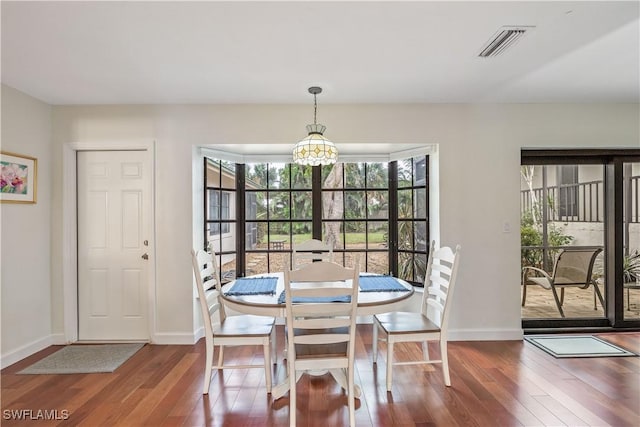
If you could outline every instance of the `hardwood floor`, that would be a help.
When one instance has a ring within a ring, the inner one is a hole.
[[[385,358],[382,352],[377,367],[371,363],[371,325],[358,325],[356,379],[362,388],[362,396],[356,404],[357,426],[633,426],[640,426],[640,357],[556,359],[523,341],[478,342],[451,342],[449,348],[452,388],[444,387],[441,368],[422,365],[395,367],[392,393],[385,391]],[[112,374],[20,375],[15,373],[58,348],[51,347],[1,371],[2,425],[65,426],[206,426],[288,426],[288,396],[274,402],[265,392],[263,371],[259,369],[217,371],[208,396],[202,396],[204,346],[202,340],[193,346],[177,346],[147,345]],[[298,426],[324,427],[346,425],[349,419],[345,395],[328,375],[316,377],[303,376],[298,386]],[[640,354],[640,333],[618,333],[597,335]],[[260,347],[231,348],[224,354],[243,363],[262,359]],[[419,347],[415,345],[396,345],[396,358],[416,357]],[[19,413],[31,417],[54,417],[58,420],[20,421],[11,418]],[[277,383],[284,378],[284,368],[280,358],[273,374]],[[278,327],[278,345],[283,346],[283,329]]]

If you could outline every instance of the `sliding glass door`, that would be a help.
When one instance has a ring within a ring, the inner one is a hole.
[[[521,176],[521,265],[524,274],[523,279],[522,317],[526,319],[605,318],[605,309],[597,293],[604,297],[603,251],[605,238],[604,207],[604,165],[551,164],[547,165],[523,165]],[[560,268],[582,269],[584,278],[573,277],[576,286],[556,287],[557,301],[550,283],[559,284],[568,282],[554,269],[561,258]],[[527,267],[533,267],[544,271],[552,278],[547,280],[529,280],[533,277],[547,278],[542,273],[533,275],[538,271]],[[568,255],[579,252],[584,255],[571,260]],[[596,257],[591,264],[590,255]]]
[[[639,150],[523,150],[521,168],[521,279],[523,328],[527,329],[561,327],[640,327],[640,281],[637,273],[640,268],[640,233],[638,191],[640,176],[640,166],[637,162]],[[576,285],[563,287],[562,283]]]

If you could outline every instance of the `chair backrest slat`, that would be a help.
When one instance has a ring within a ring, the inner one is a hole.
[[[295,344],[312,345],[328,344],[341,343],[347,342],[351,339],[349,334],[342,334],[332,333],[330,334],[316,334],[310,335],[294,336]]]
[[[445,301],[448,295],[449,283],[438,286],[432,286],[427,289],[429,299]]]
[[[351,291],[351,286],[347,287],[339,286],[333,281],[331,282],[327,282],[320,288],[316,287],[294,288],[291,289],[291,294],[295,297],[305,298],[324,297],[338,297],[344,295],[349,295]]]
[[[335,317],[330,318],[324,317],[319,318],[315,317],[313,318],[306,318],[298,319],[296,323],[296,327],[303,329],[322,329],[331,328],[348,327],[350,323],[350,319],[346,317],[343,318]],[[316,316],[315,312],[311,315]]]
[[[451,265],[443,264],[433,264],[431,269],[444,275],[450,276],[452,272],[451,269]]]
[[[441,333],[446,334],[450,309],[454,286],[456,281],[460,252],[460,245],[456,246],[455,251],[448,247],[442,247],[436,250],[435,247],[435,242],[432,242],[429,253],[427,267],[424,295],[422,305],[422,313],[441,328]]]
[[[206,333],[213,333],[213,317],[217,312],[220,322],[224,321],[226,315],[224,309],[221,299],[221,289],[219,277],[215,260],[215,256],[203,250],[192,251],[192,263],[194,274],[196,281],[196,287],[204,325]],[[213,286],[215,290],[207,292]]]
[[[220,308],[220,304],[217,302],[214,303],[209,305],[208,307],[209,317],[211,318]]]
[[[294,304],[293,303],[292,312],[294,316],[338,316],[349,315],[351,310],[351,304],[345,303],[332,303],[327,302],[316,304],[312,303]]]
[[[429,307],[433,309],[438,313],[442,313],[444,312],[445,304],[435,299],[431,298],[427,299],[426,303]],[[441,323],[437,322],[438,326],[439,325]]]
[[[450,276],[445,276],[432,274],[429,278],[429,281],[431,285],[431,287],[435,288],[442,287],[448,287],[450,280]]]
[[[292,265],[294,270],[305,264],[311,263],[317,261],[322,261],[333,262],[333,247],[324,243],[320,240],[312,239],[293,245],[293,250],[292,257],[293,261]]]
[[[322,261],[303,266],[306,268],[289,271],[290,282],[308,283],[327,282],[335,282],[344,281],[349,279],[353,269],[346,269],[338,264],[332,262]],[[341,269],[335,269],[336,265],[343,268]]]

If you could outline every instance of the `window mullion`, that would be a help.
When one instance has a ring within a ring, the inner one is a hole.
[[[322,240],[322,166],[313,166],[312,169],[312,238],[315,239]]]
[[[245,165],[243,164],[236,163],[236,234],[236,273],[237,277],[244,277],[246,273],[245,270],[245,258],[246,242],[245,238],[246,230],[245,189],[246,182],[245,179]]]
[[[393,161],[389,163],[388,170],[389,206],[388,244],[389,248],[389,269],[391,275],[398,277],[398,193],[398,180],[397,161]]]
[[[208,160],[205,156],[203,159],[203,180],[204,184],[203,205],[204,228],[203,231],[203,241],[204,249],[206,249],[208,244],[208,234],[207,230],[208,226],[208,221],[209,219],[207,214],[208,210],[208,189],[207,174]]]

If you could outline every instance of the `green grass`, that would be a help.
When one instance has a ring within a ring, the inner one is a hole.
[[[349,244],[361,243],[365,243],[365,233],[346,233],[346,243]],[[369,243],[382,243],[385,241],[384,238],[385,233],[380,232],[380,233],[368,233]]]
[[[365,243],[365,233],[346,233],[346,244],[354,244]],[[369,243],[381,243],[385,242],[384,235],[385,237],[385,233],[380,232],[376,233],[369,233]],[[294,243],[299,243],[311,239],[311,234],[304,234],[300,235],[294,235]],[[271,234],[271,240],[285,240],[287,243],[289,240],[289,235],[279,234]],[[264,238],[262,243],[266,243],[266,238]]]

